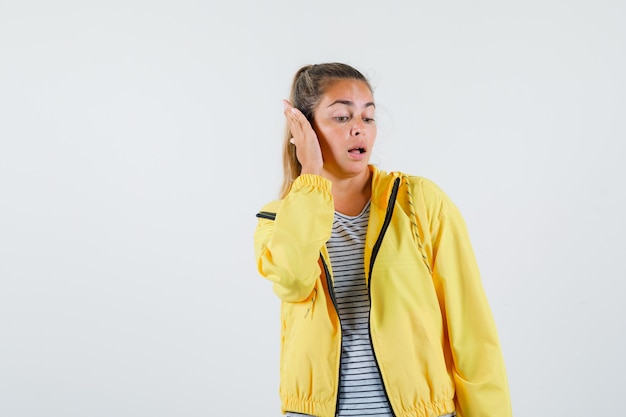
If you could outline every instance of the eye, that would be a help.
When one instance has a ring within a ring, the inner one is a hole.
[[[375,119],[373,118],[369,118],[365,117],[364,119],[363,117],[363,121],[366,123],[374,123],[375,121]]]
[[[338,117],[333,117],[334,120],[338,122],[345,122],[349,120],[349,117],[347,116],[336,116]]]

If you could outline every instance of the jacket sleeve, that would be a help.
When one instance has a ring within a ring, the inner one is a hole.
[[[480,275],[465,223],[458,209],[443,192],[431,184],[434,193],[431,210],[431,226],[432,268],[433,278],[446,323],[449,342],[449,352],[453,361],[453,373],[456,390],[456,405],[458,417],[508,417],[512,415],[508,385],[503,358],[495,324],[481,281]]]
[[[258,270],[262,276],[273,282],[274,291],[281,300],[291,302],[303,301],[312,293],[315,283],[321,272],[318,261],[322,247],[330,238],[334,216],[334,205],[331,193],[331,181],[320,176],[305,174],[296,178],[287,196],[280,202],[266,206],[263,211],[275,210],[275,220],[260,218],[255,233],[254,240],[255,254]]]

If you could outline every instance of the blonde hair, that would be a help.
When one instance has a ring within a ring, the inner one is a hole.
[[[301,68],[296,72],[291,86],[290,101],[292,105],[300,110],[309,121],[313,125],[313,113],[321,98],[333,82],[343,79],[353,79],[365,82],[372,92],[371,86],[365,76],[356,69],[346,64],[338,63],[322,63],[324,64],[308,65]],[[280,198],[284,198],[289,191],[293,182],[301,173],[302,167],[297,159],[295,146],[291,145],[289,141],[292,135],[287,124],[286,125],[283,144],[283,165],[284,175],[283,182],[280,192]]]

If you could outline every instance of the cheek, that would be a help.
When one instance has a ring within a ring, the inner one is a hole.
[[[320,147],[323,153],[328,153],[332,148],[330,144],[328,133],[322,130],[316,130],[317,138]]]
[[[371,141],[374,141],[376,137],[377,133],[377,127],[376,125],[372,125],[368,131],[369,136]]]
[[[332,144],[340,140],[343,134],[340,128],[325,127],[321,127],[315,130],[321,143],[323,141],[329,143],[327,144]]]

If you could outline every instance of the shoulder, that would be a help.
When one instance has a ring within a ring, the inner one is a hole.
[[[422,176],[410,175],[402,173],[402,174],[410,183],[414,189],[418,190],[422,190],[428,193],[436,193],[443,192],[439,186],[432,180],[428,178]]]
[[[396,179],[400,179],[401,182],[409,186],[413,192],[430,197],[442,197],[446,195],[439,186],[433,181],[427,178],[420,176],[407,174],[401,171],[393,171],[387,172],[371,165],[371,169],[374,174],[374,185],[378,187],[389,187]]]
[[[401,172],[393,172],[388,175],[399,177],[407,190],[407,201],[412,205],[414,210],[432,220],[437,219],[451,210],[456,210],[453,202],[442,188],[434,181],[428,178],[421,176],[408,174]]]
[[[444,191],[433,181],[422,176],[412,175],[399,171],[393,171],[387,172],[374,166],[370,166],[373,173],[373,190],[378,194],[383,194],[384,198],[390,193],[394,183],[398,182],[402,185],[407,186],[410,194],[415,198],[433,203],[448,200],[448,198]]]
[[[264,213],[262,212],[276,214],[279,210],[283,202],[283,200],[275,200],[267,203],[260,209],[259,213]]]
[[[405,175],[407,181],[411,188],[411,191],[416,195],[422,196],[423,198],[431,200],[444,200],[448,199],[447,194],[432,180],[421,176]]]
[[[262,207],[261,211],[274,213],[278,212],[281,207],[285,205],[285,201],[290,201],[289,205],[300,196],[310,195],[319,196],[330,202],[332,198],[330,193],[331,191],[332,185],[331,181],[319,175],[307,174],[302,174],[295,179],[289,191],[286,196],[279,200],[275,200],[268,203]]]

